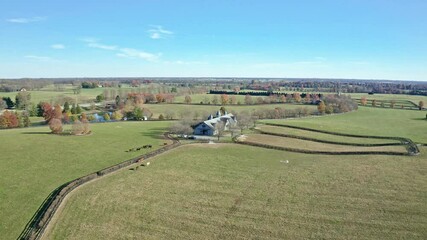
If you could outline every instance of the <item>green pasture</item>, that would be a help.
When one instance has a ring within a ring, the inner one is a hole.
[[[219,104],[221,101],[221,94],[211,94],[205,93],[207,94],[193,94],[189,95],[191,98],[193,104],[197,104],[203,102],[204,104],[206,100],[212,104],[213,104],[212,101],[214,98],[214,96],[216,96]],[[229,99],[233,96],[236,98],[236,101],[241,103],[242,104],[246,103],[245,102],[244,100],[245,96],[243,95],[228,95]],[[175,97],[175,102],[178,103],[184,103],[185,97],[187,95],[183,95]],[[252,99],[255,103],[256,101],[256,97],[252,95]]]
[[[263,122],[267,122],[279,124],[281,123],[285,124],[329,131],[363,135],[389,136],[409,138],[415,142],[427,144],[427,128],[426,111],[418,111],[394,109],[389,109],[365,107],[358,107],[360,108],[356,111],[344,114],[340,114],[317,117],[310,117],[302,119],[268,120],[263,120]]]
[[[427,103],[427,96],[412,95],[402,94],[375,94],[371,95],[364,93],[351,93],[347,95],[349,95],[353,98],[355,99],[359,99],[363,97],[365,97],[369,100],[374,100],[372,99],[379,100],[384,100],[388,101],[393,100],[397,101],[404,100],[411,101],[415,103],[416,105],[421,100]],[[348,93],[343,93],[346,94]]]
[[[93,89],[82,89],[80,94],[74,94],[72,89],[67,89],[63,91],[26,91],[31,94],[31,103],[37,104],[40,102],[44,102],[55,103],[58,99],[63,98],[71,98],[79,103],[88,102],[94,101],[97,95],[102,94],[104,89],[100,88]],[[0,97],[10,97],[15,102],[15,97],[19,92],[0,92]]]
[[[319,140],[333,141],[338,142],[345,143],[368,144],[374,144],[395,143],[401,143],[396,140],[384,139],[362,138],[355,137],[339,136],[335,135],[304,130],[286,127],[282,127],[267,125],[258,125],[257,128],[265,132],[269,133],[273,133],[292,135],[296,136],[307,137]]]
[[[266,144],[272,146],[291,148],[300,150],[315,151],[338,152],[375,152],[379,151],[383,152],[404,153],[408,153],[405,147],[401,145],[393,146],[371,146],[367,147],[363,146],[355,146],[324,143],[286,137],[269,135],[263,134],[250,134],[245,136],[243,142],[250,142],[260,144]]]
[[[427,230],[427,174],[426,150],[422,151],[422,155],[411,157],[403,156],[340,156],[300,154],[232,144],[200,144],[196,145],[186,145],[151,159],[149,167],[141,167],[137,170],[127,169],[85,185],[72,192],[52,224],[44,239],[388,239],[425,239]]]
[[[221,107],[221,105],[198,105],[176,104],[146,104],[142,107],[149,109],[153,114],[153,118],[157,118],[161,114],[165,115],[168,112],[173,112],[176,118],[180,118],[183,116],[189,116],[189,113],[197,114],[201,118],[207,118],[211,114],[215,114]],[[313,111],[317,111],[317,106],[313,105],[295,104],[286,104],[273,104],[251,105],[224,105],[225,109],[229,112],[237,112],[237,113],[245,111],[252,112],[258,110],[268,109],[270,110],[278,107],[283,109],[294,110],[298,108],[302,108],[306,107]]]
[[[119,122],[115,123],[91,124],[92,134],[88,136],[60,136],[49,134],[49,127],[39,127],[20,129],[4,130],[0,131],[0,233],[0,239],[16,239],[26,224],[31,218],[40,205],[50,192],[62,184],[66,182],[145,153],[148,150],[126,153],[127,149],[148,144],[153,145],[153,149],[159,148],[165,141],[160,137],[170,123],[167,122]]]

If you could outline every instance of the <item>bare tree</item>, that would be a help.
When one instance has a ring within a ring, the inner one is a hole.
[[[218,136],[218,142],[220,139],[220,137],[224,135],[225,130],[225,126],[224,122],[221,121],[215,124],[215,131],[217,138]]]
[[[251,115],[251,114],[246,111],[244,111],[237,115],[236,120],[237,118],[237,126],[240,130],[242,134],[244,129],[248,129],[249,127],[253,126],[254,120],[254,119]]]
[[[193,133],[193,128],[191,127],[192,123],[193,122],[189,119],[184,119],[178,122],[177,122],[170,127],[169,130],[172,133],[185,135],[189,135]]]

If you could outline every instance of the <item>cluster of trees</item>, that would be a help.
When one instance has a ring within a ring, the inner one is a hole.
[[[92,88],[96,88],[100,85],[99,84],[98,82],[85,82],[87,81],[81,83],[81,87],[87,89]]]
[[[143,93],[128,93],[126,97],[122,97],[118,94],[115,98],[115,103],[117,108],[123,108],[124,105],[128,104],[132,104],[140,107],[145,103],[173,103],[174,101],[174,95],[172,94],[158,93],[159,94]]]
[[[38,104],[40,108],[38,113],[41,113],[46,122],[49,126],[52,133],[57,134],[61,134],[63,131],[63,123],[73,123],[71,134],[79,135],[83,134],[87,134],[90,132],[89,123],[90,120],[85,113],[81,113],[80,117],[76,116],[77,115],[72,115],[72,109],[79,109],[78,107],[74,107],[70,109],[68,104],[64,105],[64,109],[58,104],[53,106],[46,102]],[[77,114],[77,110],[74,110],[75,114]]]
[[[313,91],[330,92],[355,93],[377,93],[402,94],[427,95],[427,84],[419,82],[410,82],[406,81],[396,82],[389,82],[349,79],[332,80],[324,79],[309,80],[301,79],[288,79],[280,81],[279,80],[259,81],[254,79],[251,81],[241,82],[242,86],[242,89],[256,90],[273,91],[283,90],[290,91],[305,91],[307,88]]]
[[[23,88],[24,88],[29,91],[30,90],[39,90],[44,87],[49,86],[47,85],[52,84],[52,80],[44,79],[18,79],[20,80],[14,79],[0,79],[0,92],[14,92],[18,91]]]
[[[355,110],[357,110],[358,106],[356,102],[352,100],[350,96],[340,95],[335,95],[331,94],[323,97],[321,102],[319,102],[318,107],[318,112],[321,114],[343,113]]]
[[[17,109],[28,109],[31,104],[31,94],[28,92],[19,92],[15,97],[15,102],[9,97],[2,97],[0,100],[0,109],[6,109],[4,108],[11,109],[14,107]]]
[[[71,131],[71,134],[76,135],[82,135],[89,134],[91,131],[89,126],[89,122],[87,117],[85,113],[82,113],[80,120],[78,120],[74,121]]]
[[[0,129],[12,128],[29,127],[31,124],[29,116],[29,114],[27,111],[23,111],[20,113],[14,111],[10,111],[6,110],[0,116]]]
[[[274,95],[277,98],[281,96],[282,95],[289,98],[289,94],[291,98],[295,93],[286,93],[275,91],[233,91],[215,90],[211,90],[210,89],[209,94],[216,94],[235,95],[241,95],[260,96],[270,96]],[[309,97],[316,98],[314,97],[321,98],[323,94],[318,93],[297,93],[302,97],[300,98],[305,98],[307,94],[311,96]]]
[[[219,105],[217,104],[226,105],[242,104],[249,105],[260,104],[283,103],[298,103],[313,104],[317,104],[320,98],[319,99],[320,94],[312,94],[302,93],[304,94],[296,93],[290,94],[279,94],[281,95],[273,94],[264,97],[260,96],[253,96],[249,94],[245,95],[243,103],[236,99],[235,95],[230,96],[226,94],[217,95],[213,95],[211,99],[206,95],[205,98],[200,104],[210,104]],[[191,103],[191,97],[186,95],[185,103]]]

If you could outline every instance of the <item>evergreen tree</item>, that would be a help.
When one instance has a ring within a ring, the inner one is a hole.
[[[9,97],[3,97],[3,99],[6,103],[8,109],[10,109],[14,107],[15,105],[11,98]]]
[[[66,101],[64,104],[64,106],[63,113],[68,112],[70,109],[69,103]]]
[[[79,105],[78,103],[75,110],[76,112],[76,114],[78,114],[82,113],[82,110],[80,106]]]
[[[77,114],[76,110],[76,106],[73,102],[71,110],[71,114]]]
[[[116,108],[117,107],[120,105],[121,101],[120,95],[117,95],[115,99]]]

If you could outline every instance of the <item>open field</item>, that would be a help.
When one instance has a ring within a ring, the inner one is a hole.
[[[213,100],[214,96],[218,96],[217,97],[220,103],[221,98],[221,94],[211,94],[205,93],[207,94],[196,94],[188,95],[191,97],[192,103],[196,103],[205,102],[206,98],[212,103],[212,98]],[[232,96],[236,97],[236,101],[242,103],[240,104],[244,104],[244,100],[245,96],[243,95],[232,95],[228,95],[229,99]],[[175,98],[175,102],[179,103],[183,103],[185,98],[185,95],[181,95],[183,96],[178,96]],[[254,102],[256,101],[256,97],[254,96],[252,96],[252,98]]]
[[[166,111],[171,111],[175,113],[175,118],[180,118],[180,115],[188,115],[188,112],[197,112],[200,117],[204,118],[208,116],[215,113],[220,109],[221,105],[198,105],[176,104],[145,104],[144,107],[149,109],[153,114],[153,118],[157,118],[161,114],[165,115]],[[269,109],[273,109],[278,107],[289,110],[292,109],[302,108],[306,107],[311,110],[317,111],[317,107],[314,105],[290,104],[265,104],[261,105],[226,105],[224,106],[228,112],[236,112],[247,111],[251,112],[256,110]]]
[[[65,182],[126,160],[146,152],[147,150],[127,153],[126,150],[133,147],[137,147],[147,144],[153,145],[153,150],[158,148],[165,142],[160,136],[168,126],[169,122],[115,122],[117,123],[91,124],[93,134],[88,136],[60,136],[48,134],[50,130],[46,127],[5,130],[0,130],[0,210],[1,214],[0,223],[0,239],[13,239],[17,237],[40,205],[50,192]]]
[[[280,127],[268,125],[258,125],[257,128],[264,132],[276,134],[285,134],[304,137],[308,137],[320,140],[324,140],[344,143],[367,144],[373,144],[396,143],[400,142],[396,140],[386,139],[361,138],[355,137],[340,136],[323,133],[316,132],[299,129],[291,128],[283,126],[284,127]]]
[[[379,100],[394,100],[396,101],[405,100],[414,102],[415,104],[419,104],[417,103],[422,100],[426,102],[427,101],[427,97],[425,96],[414,95],[400,94],[377,94],[371,95],[364,93],[351,93],[347,95],[349,95],[353,98],[355,99],[359,99],[364,96],[365,97],[370,100],[374,99]]]
[[[245,136],[244,142],[251,142],[260,144],[264,144],[274,146],[283,147],[302,150],[313,151],[339,152],[386,152],[403,153],[407,153],[406,149],[403,145],[395,146],[367,147],[353,146],[349,146],[334,144],[322,143],[304,140],[298,139],[279,136],[275,136],[263,134],[252,134]]]
[[[200,145],[186,145],[154,158],[151,165],[135,171],[125,170],[85,185],[73,192],[57,217],[51,233],[44,239],[246,239],[251,238],[274,239],[338,239],[425,239],[427,230],[427,192],[426,188],[427,176],[426,150],[421,155],[412,157],[390,156],[335,156],[299,154],[231,144],[204,144]],[[283,160],[289,160],[288,164],[282,163]]]
[[[31,94],[31,103],[37,104],[43,101],[53,103],[59,98],[68,97],[78,101],[78,103],[89,102],[94,101],[97,95],[101,94],[104,89],[100,88],[95,89],[82,89],[79,95],[74,94],[72,89],[61,91],[26,91]],[[15,97],[19,92],[1,92],[0,97],[10,97],[15,102]]]
[[[289,125],[298,126],[315,129],[352,134],[384,136],[409,138],[415,142],[427,144],[427,122],[425,119],[426,111],[412,111],[396,109],[387,109],[363,107],[359,107],[359,110],[350,113],[300,119],[272,120],[263,120],[263,122],[267,122],[279,124],[281,123]]]

